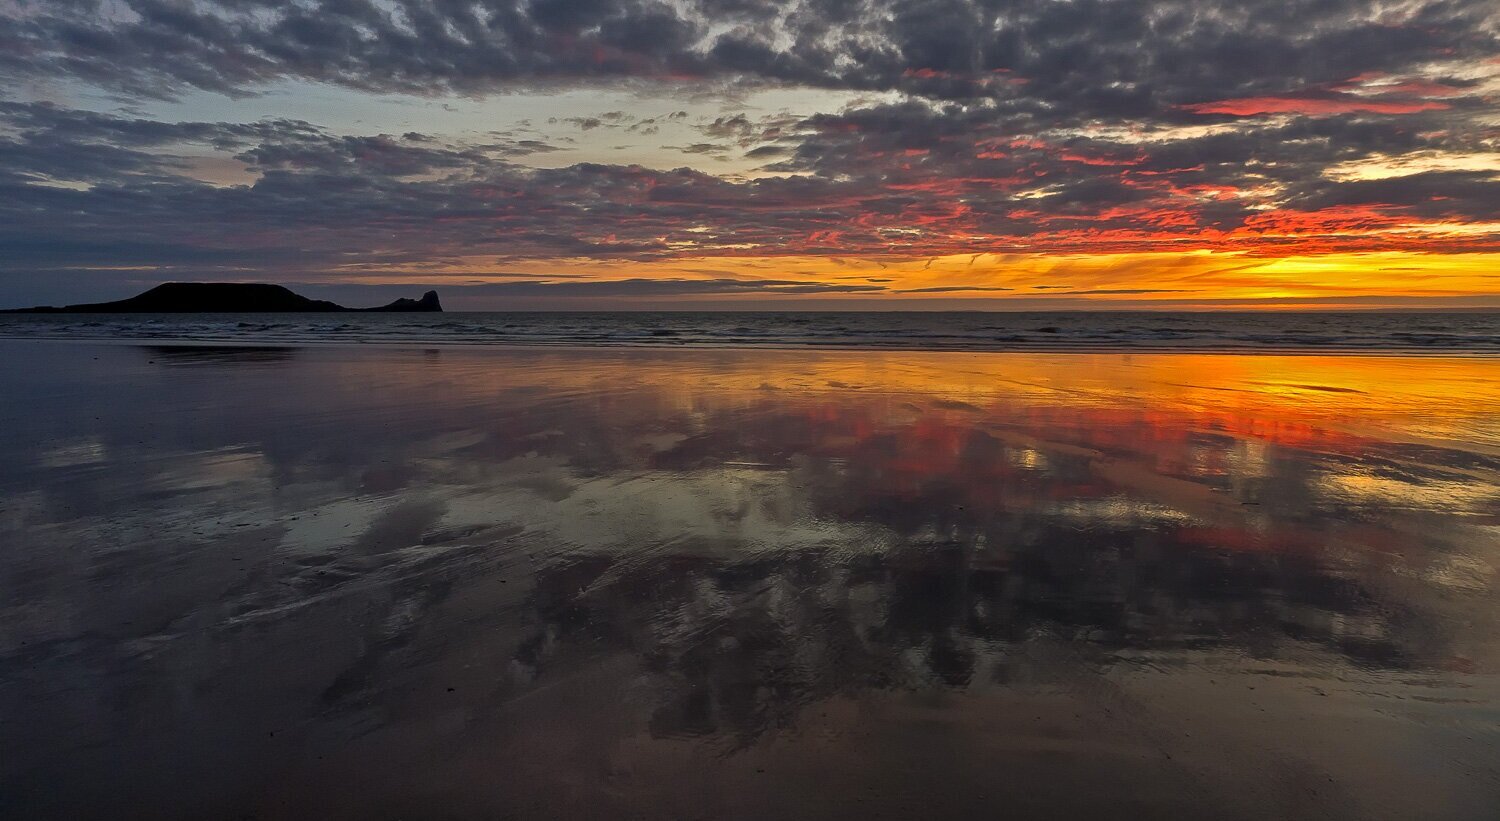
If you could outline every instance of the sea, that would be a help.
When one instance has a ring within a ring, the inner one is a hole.
[[[1281,352],[1493,355],[1500,352],[1500,312],[1238,312],[1234,313],[1110,312],[507,312],[260,314],[0,314],[0,338],[60,338],[76,340],[138,340],[241,344],[298,345],[322,343],[512,345],[815,347],[908,350],[1146,350],[1203,352]]]

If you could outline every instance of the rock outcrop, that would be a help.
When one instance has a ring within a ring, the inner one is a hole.
[[[400,298],[385,306],[362,309],[345,307],[332,302],[307,298],[279,285],[258,283],[165,283],[129,299],[110,302],[81,304],[58,307],[46,306],[9,311],[16,313],[228,313],[251,312],[441,312],[442,308],[436,291],[428,291],[419,299]]]

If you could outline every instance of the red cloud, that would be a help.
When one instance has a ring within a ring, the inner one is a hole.
[[[1317,97],[1279,96],[1250,97],[1184,105],[1179,107],[1197,114],[1226,114],[1236,116],[1249,116],[1284,113],[1316,115],[1367,112],[1389,114],[1401,114],[1448,108],[1448,104],[1429,100],[1397,100],[1363,98],[1355,95],[1330,95]]]

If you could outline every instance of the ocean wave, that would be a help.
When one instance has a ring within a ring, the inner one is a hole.
[[[1500,313],[1410,314],[1380,313],[1137,314],[814,313],[680,313],[518,314],[485,313],[325,315],[0,315],[0,337],[296,345],[319,343],[517,345],[838,347],[884,349],[976,350],[1065,350],[1324,351],[1500,354]]]

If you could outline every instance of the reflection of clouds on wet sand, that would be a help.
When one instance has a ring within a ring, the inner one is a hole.
[[[1455,818],[1495,795],[1478,774],[1496,771],[1492,741],[1469,728],[1495,716],[1495,578],[1500,373],[1490,361],[1295,357],[571,351],[142,349],[15,343],[3,376],[37,400],[0,411],[14,436],[0,444],[0,539],[9,547],[0,584],[0,707],[29,755],[0,766],[0,784],[27,783],[20,808],[97,813],[103,795],[170,811],[251,806],[353,814],[434,794],[471,814],[568,815],[562,786],[617,812],[743,815],[786,810],[754,792],[755,773],[769,769],[790,785],[816,771],[843,790],[902,790],[877,778],[915,770],[949,797],[933,813],[973,811],[987,761],[1026,772],[1059,809],[1107,806],[1110,783],[1133,784],[1144,815],[1221,806],[1252,817],[1258,789],[1295,815],[1334,817],[1361,807],[1414,807],[1441,791]],[[1362,751],[1327,752],[1317,733],[1359,737],[1391,757],[1439,754],[1460,765],[1451,775],[1373,779]],[[661,795],[695,748],[717,763],[697,787]],[[1020,808],[1022,780],[985,788]],[[867,766],[869,781],[824,770]],[[840,813],[805,794],[810,814]],[[1049,779],[1023,753],[1055,762]],[[479,776],[493,765],[525,777]],[[1187,777],[1201,792],[1167,789]]]

